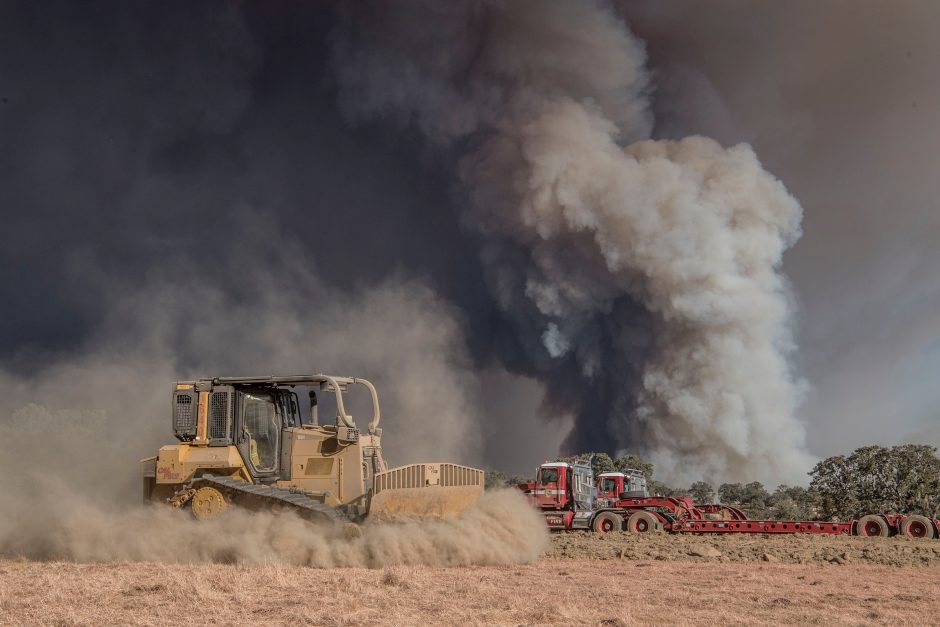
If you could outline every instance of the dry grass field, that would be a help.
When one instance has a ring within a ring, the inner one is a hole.
[[[415,566],[374,569],[314,569],[296,566],[180,565],[144,563],[85,564],[15,560],[0,561],[0,619],[5,624],[103,625],[230,624],[391,625],[495,625],[774,624],[928,624],[940,616],[940,568],[837,563],[833,564],[730,563],[656,560],[544,559],[529,565],[446,568]]]
[[[808,624],[928,624],[940,621],[940,541],[798,535],[776,536],[557,533],[548,541],[540,525],[535,535],[505,529],[498,538],[491,519],[480,519],[487,532],[473,535],[466,522],[456,526],[378,527],[357,540],[323,539],[356,556],[343,568],[311,568],[333,564],[306,553],[308,544],[290,544],[270,552],[261,545],[238,552],[222,552],[224,564],[181,546],[134,561],[99,552],[100,558],[73,556],[66,562],[0,558],[0,623],[15,625],[163,625],[168,624],[459,625]],[[364,559],[389,542],[405,554],[385,551],[379,559]],[[302,551],[294,560],[285,551],[292,546]],[[446,560],[433,551],[458,551]],[[188,556],[196,563],[168,563]],[[113,536],[109,543],[120,545],[122,536]],[[292,519],[277,519],[281,530]]]

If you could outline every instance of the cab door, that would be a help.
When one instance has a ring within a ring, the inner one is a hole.
[[[564,473],[565,469],[562,467],[542,466],[539,470],[537,478],[537,484],[535,492],[538,504],[542,509],[558,509],[564,489]]]
[[[269,479],[277,479],[279,472],[280,451],[283,423],[281,412],[278,409],[275,395],[265,390],[245,390],[239,394],[237,446],[252,476],[260,480]]]

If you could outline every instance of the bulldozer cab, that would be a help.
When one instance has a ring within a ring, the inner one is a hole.
[[[173,396],[173,426],[176,437],[185,444],[197,447],[234,447],[243,462],[242,472],[256,482],[293,481],[336,496],[342,492],[344,500],[360,497],[371,485],[371,476],[386,469],[381,455],[378,400],[373,385],[364,379],[320,375],[282,377],[228,377],[176,383]],[[342,398],[353,384],[360,384],[368,390],[372,403],[372,416],[367,433],[361,435]],[[319,401],[327,399],[337,412],[333,424],[319,424],[318,413]],[[333,485],[340,474],[359,476],[360,464],[363,473],[357,482],[346,481],[344,486]],[[298,390],[305,391],[310,403],[309,413],[302,410]]]
[[[317,451],[323,453],[338,452],[342,446],[356,443],[360,437],[355,427],[343,427],[342,417],[336,416],[335,425],[320,425],[318,415],[321,395],[329,402],[333,389],[326,385],[318,396],[319,387],[301,386],[288,387],[278,386],[259,387],[260,386],[235,386],[234,427],[234,442],[254,479],[263,482],[273,479],[289,480],[291,476],[290,461],[293,445],[299,438],[291,434],[295,432],[324,431],[336,436],[337,443],[324,442]],[[297,388],[303,390],[310,400],[310,412],[302,412]],[[372,463],[366,471],[367,489],[371,486],[371,475],[383,469]],[[349,388],[337,385],[336,394],[345,394]],[[352,422],[351,415],[345,415],[346,420]]]
[[[236,443],[243,457],[247,461],[252,476],[258,478],[278,476],[283,438],[282,429],[299,426],[299,403],[295,392],[279,388],[247,388],[236,393],[236,423],[235,427]]]

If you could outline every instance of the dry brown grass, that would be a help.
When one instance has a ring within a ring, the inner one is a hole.
[[[411,625],[448,624],[480,625],[587,624],[625,625],[654,623],[745,624],[849,624],[880,623],[923,624],[940,615],[940,569],[860,565],[731,564],[652,561],[598,560],[543,560],[531,565],[450,568],[414,567],[321,570],[292,566],[176,565],[147,563],[109,564],[44,563],[22,560],[0,561],[0,615],[5,624],[125,624],[158,625],[177,623],[222,624]]]

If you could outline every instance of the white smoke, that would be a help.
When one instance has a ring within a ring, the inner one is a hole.
[[[934,173],[936,147],[940,141],[940,89],[935,78],[940,46],[934,27],[940,17],[940,3],[915,0],[901,4],[869,0],[855,0],[848,12],[845,4],[798,0],[772,3],[629,0],[616,2],[649,41],[658,91],[668,90],[669,98],[656,98],[657,133],[700,132],[738,141],[747,139],[805,205],[804,236],[784,262],[801,306],[799,369],[814,383],[802,410],[812,451],[823,456],[840,454],[863,445],[919,442],[940,445],[937,423],[940,389],[932,380],[940,362],[940,334],[940,248],[937,243],[939,185]]]
[[[706,477],[797,481],[809,465],[803,425],[795,416],[802,392],[786,362],[792,346],[788,289],[779,269],[782,254],[800,235],[801,206],[743,144],[727,149],[704,137],[690,137],[677,142],[646,140],[651,128],[643,47],[605,2],[552,3],[497,2],[415,3],[373,6],[347,5],[334,39],[334,64],[343,106],[352,120],[391,120],[398,128],[418,130],[446,164],[453,159],[465,207],[464,224],[477,236],[491,292],[520,337],[531,370],[546,382],[547,407],[577,414],[569,446],[592,440],[591,429],[613,434],[615,448],[651,455],[661,476],[682,479]]]

